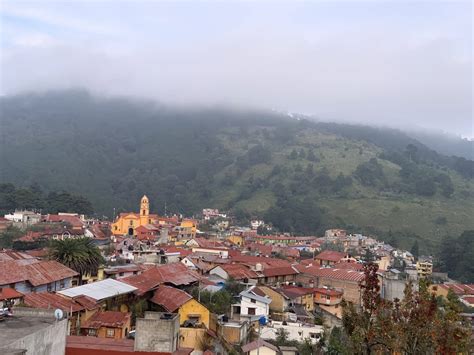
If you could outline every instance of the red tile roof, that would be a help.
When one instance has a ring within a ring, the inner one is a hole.
[[[24,296],[24,303],[28,306],[35,308],[46,309],[54,309],[58,308],[64,310],[62,311],[71,312],[69,311],[75,312],[84,310],[86,308],[84,306],[72,299],[61,296],[58,294],[46,292],[42,292],[40,293],[31,293]]]
[[[341,269],[346,269],[351,270],[362,271],[364,267],[364,265],[360,263],[354,262],[346,262],[342,261],[344,262],[339,262],[333,265],[334,268]]]
[[[338,262],[343,258],[347,255],[346,254],[342,252],[335,251],[329,250],[324,250],[315,257],[316,260],[321,260],[325,261]]]
[[[73,227],[83,227],[84,223],[79,217],[75,216],[65,215],[49,214],[45,216],[45,221],[50,222],[56,223],[63,222],[70,224]]]
[[[284,293],[287,297],[292,298],[300,297],[306,295],[311,294],[314,292],[312,288],[308,288],[292,286],[284,286],[279,290]]]
[[[343,294],[343,292],[332,289],[324,288],[314,288],[314,292],[315,294],[317,293],[332,296],[339,296]]]
[[[163,307],[166,311],[170,312],[174,312],[187,302],[193,298],[186,292],[169,286],[161,285],[155,291],[153,296],[150,300],[150,302],[157,304]]]
[[[253,271],[244,265],[238,264],[222,264],[224,265],[219,265],[229,276],[230,277],[236,280],[242,280],[246,278],[251,279],[259,278],[258,277],[258,275]]]
[[[241,255],[237,255],[231,258],[231,262],[255,266],[256,264],[260,264],[264,266],[280,267],[287,266],[291,266],[291,263],[285,260],[276,258],[265,257],[257,256]]]
[[[8,288],[0,288],[0,301],[6,300],[9,299],[19,298],[23,297],[23,294],[19,292],[12,288],[6,287]]]
[[[141,274],[127,277],[120,280],[121,281],[137,288],[136,294],[141,295],[147,292],[155,289],[161,284],[167,283],[176,286],[181,286],[193,284],[199,280],[199,277],[185,266],[183,263],[178,262],[157,267],[153,267],[145,271]]]
[[[466,296],[462,297],[462,300],[471,305],[474,305],[474,296]]]
[[[299,274],[298,273],[298,271],[291,266],[285,266],[281,267],[267,267],[263,269],[262,274],[266,277],[282,276]]]
[[[358,271],[342,269],[332,268],[327,268],[316,266],[311,266],[297,265],[296,268],[300,273],[307,274],[316,277],[333,279],[338,280],[343,280],[348,281],[359,282],[363,280],[364,276],[363,272],[358,272]]]
[[[219,241],[203,238],[194,238],[194,242],[195,240],[199,246],[199,247],[204,248],[219,248],[228,249]]]
[[[242,352],[245,353],[246,353],[259,348],[262,347],[266,347],[276,352],[277,353],[279,352],[278,348],[276,346],[269,343],[261,339],[259,339],[257,340],[252,342],[244,345],[243,347],[242,345]]]
[[[99,311],[94,314],[87,320],[81,324],[81,328],[89,328],[98,329],[102,327],[120,328],[127,324],[130,320],[131,314],[123,312],[115,311]]]
[[[450,284],[441,284],[437,286],[447,289],[451,289],[456,295],[474,295],[474,284],[457,284],[454,283]]]

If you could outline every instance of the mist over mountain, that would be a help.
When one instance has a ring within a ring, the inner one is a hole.
[[[195,213],[206,207],[214,207],[230,211],[239,219],[262,217],[283,232],[307,234],[319,233],[325,228],[338,226],[397,239],[409,246],[416,239],[424,241],[423,248],[430,250],[447,234],[473,228],[473,162],[463,157],[450,156],[450,152],[463,152],[457,146],[439,142],[439,153],[432,149],[429,135],[422,138],[426,144],[399,130],[347,124],[310,121],[303,116],[294,117],[269,111],[247,110],[234,110],[223,108],[177,108],[152,102],[119,98],[97,98],[80,89],[5,97],[1,99],[1,182],[9,182],[21,186],[39,185],[43,190],[66,191],[83,195],[92,201],[96,214],[112,217],[114,207],[117,212],[137,209],[138,198],[146,193],[150,198],[154,210],[160,213],[173,212]]]

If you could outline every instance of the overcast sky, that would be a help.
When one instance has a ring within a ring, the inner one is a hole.
[[[243,2],[157,1],[37,1],[1,0],[1,94],[6,95],[23,91],[79,87],[105,94],[132,95],[157,99],[165,103],[204,104],[227,104],[258,107],[311,114],[326,120],[339,120],[443,130],[469,137],[473,137],[472,98],[472,1],[334,1],[288,2],[252,1]]]

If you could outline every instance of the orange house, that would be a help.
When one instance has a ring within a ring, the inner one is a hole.
[[[81,325],[81,334],[83,335],[104,338],[122,339],[127,337],[131,326],[131,314],[117,311],[106,311],[102,312],[98,312],[93,315]]]

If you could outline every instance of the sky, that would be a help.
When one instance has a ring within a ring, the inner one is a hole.
[[[471,1],[442,0],[424,1],[399,0],[387,1],[205,1],[122,1],[118,0],[52,1],[0,0],[0,95],[10,95],[27,91],[40,91],[54,89],[85,88],[102,95],[122,95],[149,98],[165,103],[185,105],[221,105],[252,107],[310,114],[322,120],[356,122],[416,129],[439,130],[473,138],[472,91],[472,26],[473,10]]]

